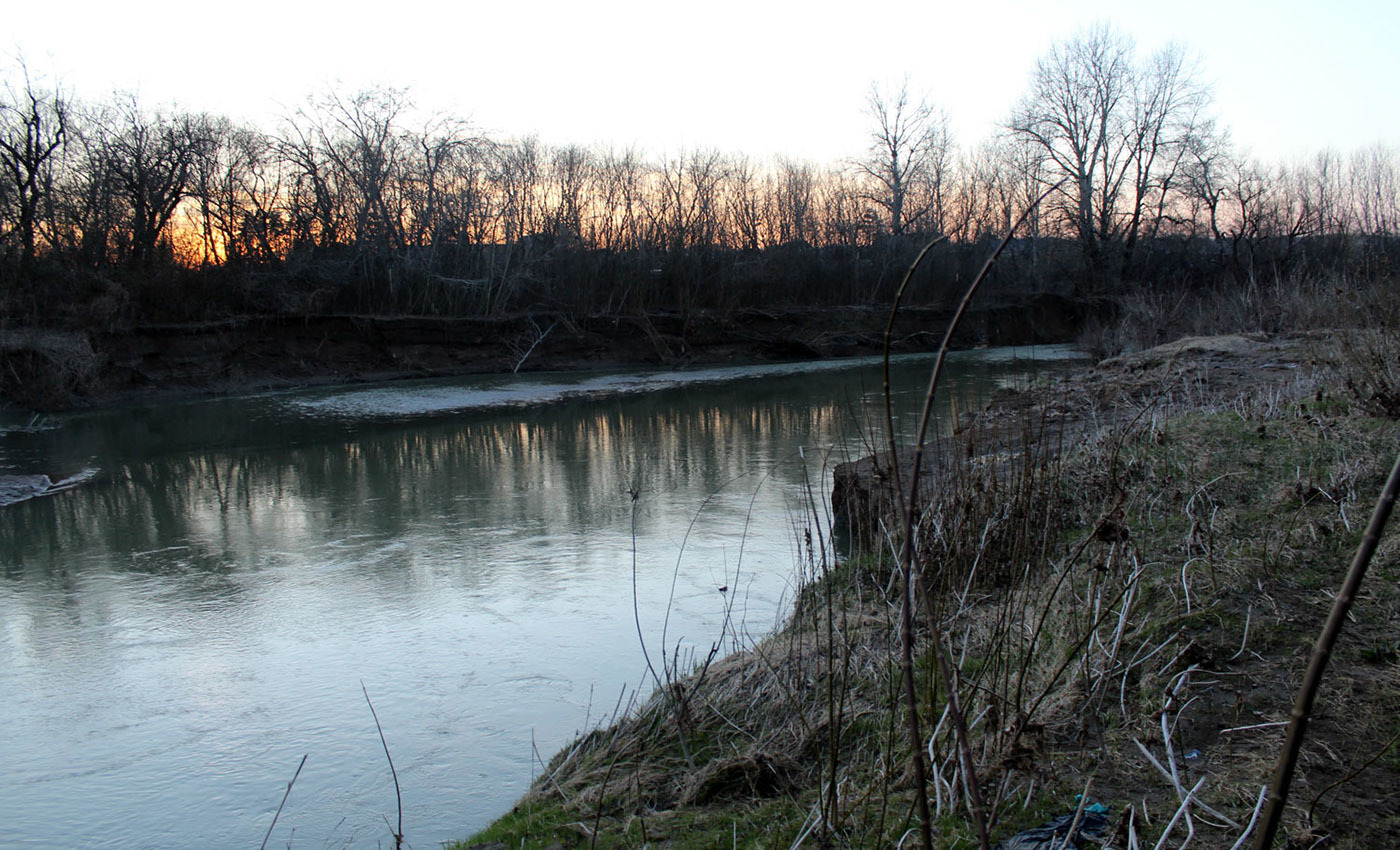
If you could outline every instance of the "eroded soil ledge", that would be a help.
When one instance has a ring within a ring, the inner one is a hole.
[[[487,318],[449,318],[389,316],[297,316],[245,317],[209,323],[141,326],[118,330],[84,331],[20,328],[0,328],[0,402],[13,407],[47,410],[108,404],[131,399],[464,374],[596,368],[664,367],[813,359],[871,354],[881,352],[887,310],[868,307],[829,309],[573,317],[556,313]],[[1085,306],[1051,295],[974,311],[957,342],[962,347],[1071,341],[1082,321]],[[902,310],[894,327],[893,349],[898,352],[929,351],[938,345],[949,311],[927,307]]]

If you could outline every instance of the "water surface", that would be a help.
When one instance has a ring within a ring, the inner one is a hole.
[[[373,698],[402,784],[406,838],[419,848],[466,836],[509,808],[553,751],[647,685],[634,605],[652,657],[760,636],[780,618],[796,586],[794,543],[809,482],[825,503],[829,463],[863,452],[869,422],[882,420],[878,365],[856,361],[685,372],[514,376],[412,382],[128,408],[5,425],[0,431],[0,474],[12,481],[40,475],[77,486],[0,508],[0,764],[0,847],[178,848],[258,845],[303,754],[308,756],[269,846],[388,846],[396,809],[393,783],[362,688]],[[1004,383],[1023,381],[1031,362],[1066,357],[1066,350],[1041,348],[955,354],[948,385],[966,410]],[[902,428],[927,377],[929,358],[904,358],[896,369]],[[728,604],[735,629],[722,631]]]

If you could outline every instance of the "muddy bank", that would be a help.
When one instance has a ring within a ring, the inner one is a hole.
[[[151,325],[106,331],[5,329],[0,336],[0,404],[22,409],[49,410],[110,404],[135,399],[463,374],[526,371],[671,366],[814,359],[879,353],[887,317],[885,308],[853,307],[830,309],[576,317],[548,314],[487,318],[360,316],[295,316],[247,317],[197,324]],[[976,310],[965,320],[957,342],[960,347],[1061,342],[1072,340],[1084,317],[1086,306],[1055,296],[1043,296]],[[950,314],[946,309],[910,308],[901,312],[894,329],[894,351],[915,352],[936,349]]]

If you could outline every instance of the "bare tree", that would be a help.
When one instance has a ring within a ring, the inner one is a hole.
[[[1080,243],[1088,283],[1097,286],[1118,278],[1131,258],[1145,227],[1153,233],[1181,182],[1192,139],[1203,126],[1202,111],[1210,100],[1207,90],[1196,82],[1194,71],[1179,48],[1172,46],[1156,53],[1143,67],[1136,64],[1131,40],[1103,25],[1056,44],[1036,63],[1029,92],[1018,105],[1008,125],[1012,133],[1042,153],[1049,167],[1043,177],[1051,184],[1064,180],[1057,209]],[[1123,251],[1110,258],[1109,246],[1117,244]]]
[[[1194,66],[1188,63],[1184,50],[1177,45],[1169,45],[1151,56],[1147,65],[1136,72],[1131,99],[1131,118],[1124,126],[1125,170],[1130,182],[1130,194],[1123,239],[1123,267],[1131,265],[1136,247],[1145,230],[1148,238],[1155,237],[1176,192],[1184,186],[1184,168],[1193,150],[1208,145],[1214,126],[1202,115],[1210,100],[1209,92],[1197,82]]]
[[[627,248],[637,248],[641,242],[639,232],[642,203],[642,187],[644,167],[640,155],[634,148],[621,151],[608,150],[602,154],[598,170],[598,202],[603,208],[595,218],[598,222],[596,243],[602,248],[615,251]]]
[[[746,251],[758,251],[765,241],[764,232],[766,223],[764,182],[753,162],[748,157],[738,157],[731,165],[728,191],[726,195],[726,210],[727,228],[735,235],[736,247]]]
[[[728,180],[730,169],[729,161],[716,149],[692,151],[686,167],[686,173],[691,210],[691,231],[692,245],[698,247],[710,247],[723,242],[721,207],[720,203],[724,183]]]
[[[276,142],[276,150],[286,165],[289,175],[285,204],[292,233],[292,249],[328,248],[343,241],[346,200],[332,162],[304,110],[287,121],[286,128]]]
[[[778,162],[775,206],[777,239],[779,243],[798,242],[813,244],[816,240],[817,225],[815,219],[816,207],[816,172],[810,164],[802,163],[786,158],[780,158]]]
[[[193,162],[191,195],[196,200],[195,209],[190,211],[194,227],[200,235],[203,265],[209,266],[224,262],[236,262],[242,259],[239,241],[240,229],[251,213],[244,187],[260,146],[261,134],[247,128],[237,128],[226,118],[218,117],[208,122],[209,143],[200,147]]]
[[[1363,232],[1375,236],[1394,233],[1400,220],[1400,168],[1393,148],[1377,144],[1354,153],[1350,164],[1351,186],[1359,226]]]
[[[448,118],[439,118],[430,122],[417,132],[405,135],[405,140],[412,151],[413,163],[405,169],[405,195],[409,220],[406,237],[409,244],[417,248],[432,247],[451,230],[448,213],[454,178],[463,164],[471,162],[482,141],[474,135],[466,122]]]
[[[553,151],[548,177],[549,186],[546,197],[547,209],[546,213],[547,227],[557,241],[572,242],[581,238],[586,207],[588,203],[587,190],[594,168],[594,161],[589,151],[576,145],[570,145]]]
[[[966,223],[964,232],[959,235],[965,241],[975,242],[1006,232],[1016,217],[1019,169],[1015,166],[1014,142],[1006,139],[993,139],[977,147],[965,158],[959,188],[963,210],[960,216]]]
[[[945,114],[924,99],[911,103],[907,79],[894,92],[886,92],[873,83],[869,92],[866,110],[873,124],[867,156],[855,163],[857,171],[868,179],[870,186],[865,197],[885,211],[890,233],[900,235],[913,226],[940,229],[945,178],[952,147]]]
[[[1354,205],[1350,202],[1342,158],[1335,150],[1326,149],[1317,153],[1306,171],[1306,188],[1304,199],[1312,223],[1311,228],[1314,233],[1346,236],[1353,229]]]
[[[229,159],[236,165],[229,172],[230,179],[237,182],[237,189],[232,192],[242,198],[243,209],[229,248],[235,257],[266,262],[285,257],[290,248],[291,234],[285,209],[286,167],[276,153],[275,140],[260,131],[244,127],[236,128],[229,142],[233,149]]]
[[[375,87],[345,99],[333,93],[312,104],[312,128],[319,136],[322,147],[354,193],[356,201],[353,216],[355,243],[376,250],[401,250],[405,247],[402,187],[402,134],[398,124],[399,116],[409,105],[406,91]]]
[[[1199,134],[1188,147],[1188,158],[1183,167],[1184,187],[1188,205],[1187,216],[1192,229],[1204,228],[1209,237],[1219,243],[1224,243],[1223,229],[1231,175],[1238,167],[1230,154],[1228,137],[1224,132]]]
[[[132,266],[147,267],[154,263],[162,240],[166,237],[168,225],[181,203],[189,195],[194,164],[213,139],[206,116],[179,114],[171,116],[145,110],[132,95],[126,95],[101,128],[102,153],[107,160],[118,188],[128,205],[127,260]]]
[[[539,192],[543,168],[541,146],[537,137],[531,136],[498,148],[495,181],[502,195],[505,229],[501,237],[506,244],[514,244],[526,236],[539,231],[541,221]]]
[[[1276,217],[1274,201],[1268,178],[1261,166],[1252,162],[1229,161],[1227,165],[1225,195],[1230,204],[1228,234],[1231,244],[1231,253],[1236,270],[1240,277],[1252,281],[1255,274],[1254,261],[1256,244],[1261,238],[1273,235],[1273,223]]]
[[[110,158],[106,156],[102,129],[97,115],[74,104],[68,128],[69,141],[63,154],[64,164],[60,167],[54,195],[53,228],[48,240],[57,250],[65,253],[81,266],[98,267],[112,260],[118,231],[126,214],[117,185]]]
[[[451,267],[454,274],[466,274],[479,281],[485,247],[494,240],[501,227],[502,211],[498,194],[493,191],[492,175],[497,155],[497,145],[489,139],[479,138],[472,144],[458,150],[451,160],[449,169],[442,182],[440,240],[445,239],[452,247]]]
[[[665,235],[667,249],[677,255],[688,248],[712,246],[718,242],[720,234],[720,190],[729,173],[728,163],[717,150],[708,149],[682,153],[664,160],[656,172],[658,191],[653,201],[653,219]]]
[[[46,91],[38,87],[21,60],[22,90],[17,90],[7,83],[0,93],[0,168],[4,173],[5,190],[0,196],[0,244],[4,243],[6,231],[17,234],[19,246],[19,270],[21,277],[27,273],[35,259],[41,211],[44,206],[52,203],[54,157],[67,140],[69,112],[66,96],[59,90]]]
[[[1087,274],[1096,283],[1103,277],[1103,221],[1112,219],[1113,210],[1104,210],[1104,204],[1115,200],[1121,174],[1107,174],[1121,169],[1121,146],[1117,138],[1123,107],[1129,96],[1131,77],[1131,44],[1103,26],[1052,46],[1048,54],[1037,61],[1032,77],[1031,90],[1021,102],[1008,126],[1012,132],[1043,151],[1054,168],[1047,178],[1051,184],[1067,177],[1060,208],[1080,242]]]

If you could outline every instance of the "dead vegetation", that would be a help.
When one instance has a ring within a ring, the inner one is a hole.
[[[1088,373],[1006,394],[929,446],[933,473],[916,501],[909,587],[900,578],[897,498],[880,490],[906,474],[884,457],[863,467],[868,548],[862,555],[835,560],[821,544],[830,530],[820,510],[800,535],[802,591],[786,626],[759,641],[730,637],[744,648],[615,711],[615,722],[582,736],[555,759],[514,811],[463,847],[914,847],[926,822],[929,846],[984,846],[1092,800],[1109,808],[1108,847],[1244,847],[1252,838],[1303,668],[1400,441],[1400,426],[1385,400],[1395,391],[1393,335],[1379,331],[1190,339],[1107,362]],[[1323,684],[1279,834],[1289,847],[1377,847],[1400,842],[1400,641],[1400,544],[1384,538]],[[910,665],[900,665],[904,599],[910,600]]]
[[[76,332],[7,328],[0,326],[0,400],[23,400],[36,409],[50,409],[63,406],[73,396],[89,391],[97,383],[100,359],[93,349],[87,336]]]

